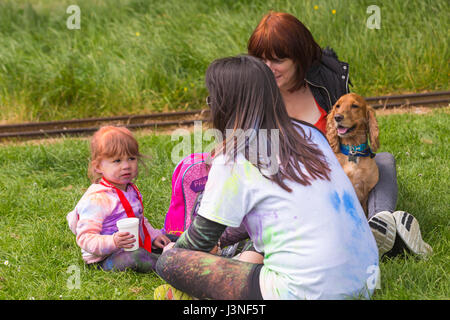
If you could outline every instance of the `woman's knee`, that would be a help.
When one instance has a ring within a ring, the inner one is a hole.
[[[375,161],[377,165],[379,168],[381,167],[394,168],[395,170],[396,165],[396,161],[394,156],[391,153],[387,152],[379,152],[381,153],[377,153],[375,157]]]
[[[377,153],[375,158],[379,173],[379,178],[377,183],[373,189],[369,192],[368,207],[369,212],[368,217],[370,218],[375,214],[382,211],[392,211],[396,208],[398,188],[397,183],[397,178],[395,158],[391,153],[385,152]]]
[[[386,152],[382,152],[377,154],[375,158],[379,173],[379,179],[378,183],[384,187],[387,185],[396,185],[397,175],[396,166],[396,162],[394,156],[390,153]]]
[[[167,270],[167,266],[170,266],[175,264],[175,259],[180,253],[180,249],[174,248],[171,249],[166,251],[161,254],[156,263],[156,265],[155,269],[156,273],[164,278],[165,271]]]

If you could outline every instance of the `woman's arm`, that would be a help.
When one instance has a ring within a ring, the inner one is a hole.
[[[207,252],[211,251],[217,244],[220,237],[227,226],[214,222],[199,215],[197,215],[194,219],[192,223],[189,227],[187,231],[183,233],[177,241],[174,247]]]
[[[220,244],[221,248],[228,246],[249,238],[249,235],[246,229],[244,224],[243,223],[238,227],[227,227],[223,233],[220,238]]]

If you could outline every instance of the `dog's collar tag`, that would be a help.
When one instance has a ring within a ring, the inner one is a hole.
[[[375,155],[371,150],[367,143],[367,142],[356,146],[352,145],[350,145],[340,144],[340,150],[343,154],[348,156],[348,161],[357,163],[358,161],[358,157],[366,157],[370,156],[372,159]]]
[[[350,162],[358,163],[357,162],[357,156],[356,151],[352,150],[350,150],[348,156],[349,163]]]

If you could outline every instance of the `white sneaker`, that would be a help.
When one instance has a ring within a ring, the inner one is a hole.
[[[376,214],[370,218],[368,222],[376,241],[379,252],[380,259],[385,253],[389,251],[393,248],[396,236],[396,222],[392,213],[388,211],[383,211]]]
[[[423,241],[420,230],[419,224],[416,218],[407,212],[403,211],[396,211],[393,213],[396,223],[396,227],[397,233],[403,241],[408,249],[414,254],[423,255],[428,255],[432,253],[432,249],[430,245]]]

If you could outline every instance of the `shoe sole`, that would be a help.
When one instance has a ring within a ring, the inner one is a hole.
[[[387,211],[383,211],[376,214],[368,221],[376,242],[378,249],[380,258],[387,252],[393,248],[396,236],[396,222],[391,212]]]
[[[396,222],[396,227],[397,233],[401,238],[407,247],[412,253],[420,255],[428,255],[432,253],[432,249],[430,245],[423,241],[420,230],[419,224],[416,218],[407,212],[403,211],[397,211],[393,213],[393,215]]]
[[[154,290],[154,300],[168,300],[167,294],[170,287],[170,286],[167,285],[165,284],[158,287]]]
[[[163,284],[155,289],[154,294],[154,300],[193,300],[193,298],[187,294],[183,292],[172,287],[171,285],[167,284]]]

